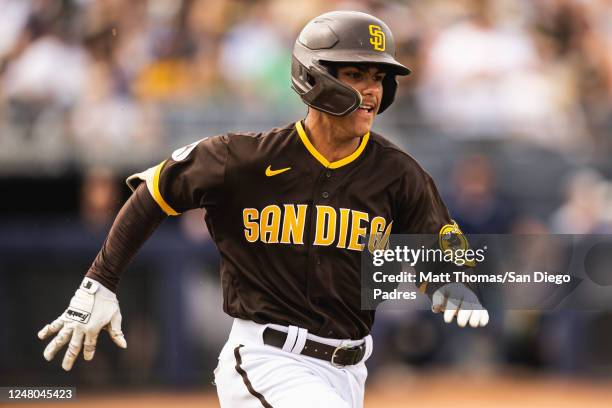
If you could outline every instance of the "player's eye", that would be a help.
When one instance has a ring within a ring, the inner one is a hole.
[[[385,74],[377,74],[373,77],[374,81],[378,82],[382,82],[385,76]]]
[[[357,71],[351,71],[345,74],[352,79],[357,81],[362,79],[363,78],[363,74],[361,72]]]

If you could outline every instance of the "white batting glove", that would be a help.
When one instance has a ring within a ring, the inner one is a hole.
[[[435,313],[444,312],[444,322],[451,323],[456,315],[458,327],[464,327],[469,323],[471,327],[483,327],[487,325],[489,321],[489,316],[488,312],[481,304],[474,292],[466,286],[460,283],[450,283],[441,287],[435,291],[432,297],[432,311]]]
[[[42,340],[53,334],[57,334],[45,349],[43,354],[46,361],[51,361],[59,350],[70,341],[62,363],[62,368],[68,372],[71,368],[84,345],[83,355],[85,360],[89,361],[93,359],[98,335],[102,329],[108,330],[112,339],[116,345],[124,349],[128,347],[121,329],[122,318],[118,301],[114,293],[95,280],[85,277],[71,300],[69,306],[62,315],[38,332],[38,337]]]

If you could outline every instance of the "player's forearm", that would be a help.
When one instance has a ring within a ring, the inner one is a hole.
[[[109,289],[116,293],[121,274],[140,248],[166,216],[151,196],[143,182],[135,191],[120,210],[102,247],[86,275],[87,277],[97,280]]]

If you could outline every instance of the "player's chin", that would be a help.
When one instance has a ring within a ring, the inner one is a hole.
[[[362,119],[357,121],[356,121],[355,125],[356,129],[355,128],[355,133],[361,136],[365,135],[366,133],[370,132],[373,123],[373,119],[368,120]]]
[[[351,122],[352,122],[355,134],[361,136],[369,132],[372,126],[374,119],[374,115],[364,115],[359,113],[353,117]]]

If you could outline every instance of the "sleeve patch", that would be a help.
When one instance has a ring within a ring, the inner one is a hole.
[[[467,239],[455,221],[451,219],[452,223],[444,225],[439,232],[439,247],[444,251],[451,251],[458,256],[470,248],[470,246]],[[476,265],[472,262],[470,263],[466,262],[466,265],[472,267]]]
[[[206,138],[197,141],[190,144],[177,149],[172,153],[171,158],[175,161],[181,161],[187,158],[189,155],[200,142],[206,139]]]

